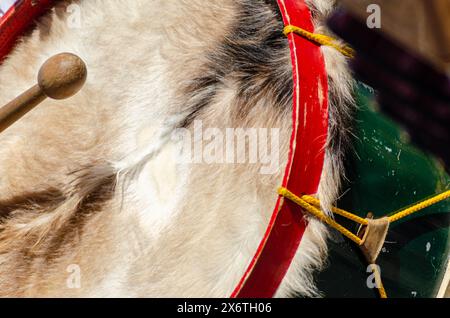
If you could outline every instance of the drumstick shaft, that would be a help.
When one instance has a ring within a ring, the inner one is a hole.
[[[34,86],[10,102],[0,109],[0,134],[41,103],[48,97],[56,100],[60,100],[68,98],[76,94],[83,86],[87,77],[87,69],[85,63],[76,55],[69,53],[61,53],[50,58],[43,64],[39,71],[37,80],[38,84]]]
[[[19,96],[1,108],[0,109],[0,134],[4,131],[17,121],[46,99],[47,97],[43,92],[39,85],[35,85],[24,93]]]

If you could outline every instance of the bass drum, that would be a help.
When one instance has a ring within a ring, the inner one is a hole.
[[[408,141],[408,135],[396,124],[376,111],[377,105],[374,91],[360,84],[357,89],[357,100],[359,107],[353,141],[354,148],[347,155],[347,174],[348,180],[344,187],[345,194],[337,206],[365,218],[370,211],[376,218],[392,214],[410,205],[450,189],[450,178],[439,161],[417,148]],[[391,225],[383,250],[378,260],[384,285],[389,298],[425,298],[444,297],[449,283],[450,219],[450,202],[447,200]],[[355,244],[342,238],[337,232],[330,246],[329,267],[318,276],[319,286],[325,297],[378,297],[377,290],[373,288],[373,281],[368,265]],[[338,221],[356,233],[358,229],[354,224],[338,216]]]
[[[347,172],[348,182],[344,186],[345,194],[340,201],[338,206],[365,218],[370,211],[377,217],[385,216],[409,205],[450,189],[450,178],[440,162],[408,142],[408,135],[393,122],[378,113],[374,92],[360,84],[357,90],[357,100],[360,107],[357,116],[357,125],[354,130],[355,135],[354,148],[347,154]],[[447,200],[392,225],[378,263],[380,267],[383,280],[388,296],[395,298],[414,298],[443,297],[449,282],[448,268],[450,245],[449,232],[450,222],[450,202]],[[319,287],[325,297],[353,297],[374,298],[379,296],[373,285],[366,261],[355,244],[345,239],[336,231],[330,244],[330,255],[328,268],[317,276]],[[32,0],[1,0],[0,5],[0,61],[9,53],[17,37],[26,31],[32,21],[46,10],[55,1],[51,0],[40,0],[36,6]],[[353,224],[338,216],[336,220],[354,232],[359,229]]]

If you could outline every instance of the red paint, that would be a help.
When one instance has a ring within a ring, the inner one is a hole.
[[[324,59],[319,46],[294,34],[290,34],[289,39],[294,75],[293,130],[288,163],[286,169],[283,185],[297,195],[308,194],[316,194],[323,168],[326,141],[328,133],[328,83]],[[286,274],[297,251],[307,226],[302,210],[296,205],[280,197],[278,201],[266,232],[255,255],[243,277],[233,293],[232,298],[269,298],[274,296]],[[303,0],[278,0],[285,24],[298,26],[309,31],[314,32],[310,11]]]
[[[18,38],[26,32],[30,26],[32,26],[36,18],[40,16],[48,10],[55,0],[23,0],[17,2],[11,9],[7,11],[5,15],[0,20],[0,63],[12,50]]]
[[[292,33],[289,37],[294,76],[293,127],[289,157],[282,186],[289,188],[296,195],[316,194],[322,172],[324,159],[324,152],[328,131],[328,84],[324,60],[320,47]],[[295,255],[307,226],[304,216],[300,208],[294,204],[279,197],[272,217],[266,232],[247,270],[232,295],[233,298],[266,298],[273,297],[278,289]],[[47,11],[56,0],[40,0],[33,6],[33,0],[23,0],[9,11],[0,20],[0,62],[10,53],[18,38],[33,24],[35,19]],[[283,17],[285,25],[292,24],[313,32],[314,28],[311,19],[311,13],[303,0],[278,0]]]

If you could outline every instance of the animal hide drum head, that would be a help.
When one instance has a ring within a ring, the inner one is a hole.
[[[360,108],[358,112],[355,130],[354,149],[349,151],[346,162],[348,182],[343,189],[345,193],[338,206],[365,218],[370,211],[377,217],[386,216],[436,194],[450,189],[450,177],[438,161],[417,148],[408,141],[408,135],[397,125],[376,111],[377,106],[374,93],[366,87],[359,85],[357,91],[357,100]],[[446,271],[448,267],[450,246],[449,232],[450,220],[450,202],[447,200],[391,225],[384,247],[378,261],[386,291],[390,298],[425,298],[442,296],[448,284],[448,275]],[[367,264],[355,244],[343,239],[337,232],[330,247],[329,267],[319,276],[319,286],[325,297],[377,297],[377,290],[373,286]],[[338,221],[357,233],[358,228],[355,224],[337,216]]]
[[[370,211],[376,217],[382,217],[394,213],[403,208],[450,189],[450,177],[438,160],[420,150],[409,142],[407,134],[399,126],[376,111],[377,106],[374,92],[361,84],[355,89],[359,106],[355,122],[353,148],[349,150],[346,159],[348,181],[343,188],[343,196],[337,206],[365,218]],[[450,201],[446,200],[393,224],[390,229],[378,263],[387,293],[390,298],[420,298],[437,297],[443,295],[448,283],[448,269],[450,246],[449,230],[450,224]],[[319,288],[325,297],[378,297],[377,290],[372,282],[367,263],[355,244],[345,239],[337,232],[332,235],[328,267],[317,278]],[[24,32],[27,26],[23,21],[33,21],[25,15],[21,18],[16,17],[22,13],[12,13],[30,1],[0,0],[0,61],[8,54],[15,40],[12,30],[12,21],[17,22],[14,32]],[[336,215],[336,220],[354,233],[358,232],[358,227],[352,222]],[[26,9],[27,14],[36,17],[38,13],[29,11],[31,7]],[[52,0],[45,0],[41,3],[51,4]]]

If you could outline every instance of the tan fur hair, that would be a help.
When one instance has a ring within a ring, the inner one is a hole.
[[[46,101],[0,137],[0,296],[141,297],[228,297],[240,279],[262,236],[273,209],[287,156],[291,124],[291,68],[286,38],[273,38],[272,34],[281,33],[282,25],[272,1],[228,0],[88,0],[74,2],[66,1],[58,5],[53,12],[41,20],[35,31],[21,42],[0,68],[0,104],[4,104],[35,83],[37,69],[48,57],[61,52],[73,52],[88,64],[89,74],[87,84],[77,96],[65,101]],[[280,169],[275,175],[260,175],[260,165],[243,164],[235,165],[212,164],[178,165],[174,162],[179,146],[169,136],[177,126],[192,130],[194,120],[201,120],[204,126],[217,128],[260,127],[280,129]],[[343,149],[351,116],[351,77],[345,66],[345,58],[331,48],[323,48],[330,84],[330,133],[325,167],[318,195],[326,209],[337,199],[342,171]],[[327,231],[325,226],[311,219],[307,232],[278,296],[319,296],[312,274],[325,264]],[[333,0],[308,0],[318,30],[325,32],[324,21],[334,6]],[[70,4],[80,10],[81,23],[79,27],[70,27],[67,8]],[[80,269],[81,285],[76,288],[68,286],[73,266]],[[273,44],[274,53],[264,47],[264,43]],[[260,25],[256,31],[250,27]]]

